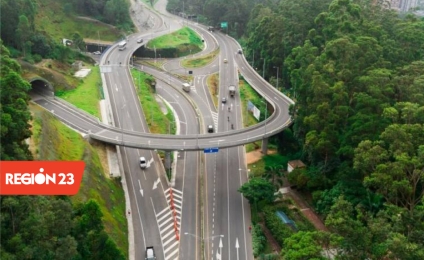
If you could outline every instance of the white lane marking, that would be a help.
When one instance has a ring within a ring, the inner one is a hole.
[[[142,224],[141,214],[138,214],[141,226],[142,233],[143,237],[143,243],[146,244],[145,236],[144,231],[143,222]],[[132,177],[131,173],[130,175],[129,173],[131,181],[134,191],[135,190],[134,183]],[[138,204],[138,200],[135,200],[138,213],[139,211],[140,213],[140,210]],[[125,155],[126,162],[128,166],[130,165],[128,159],[127,155]],[[126,153],[125,150],[127,149],[123,148],[125,154]]]
[[[138,180],[139,185],[140,189],[140,194],[141,192],[142,197],[144,197],[143,192],[143,190],[141,186],[140,180]]]

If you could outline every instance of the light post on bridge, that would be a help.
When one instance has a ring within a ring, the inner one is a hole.
[[[263,139],[265,139],[266,131],[267,121],[266,123],[267,118],[268,102],[264,99],[265,100],[260,102],[265,103],[266,107],[265,114],[265,120],[264,118],[265,123],[264,134]]]
[[[273,67],[277,69],[277,84],[276,89],[279,90],[278,86],[279,88],[279,67],[277,66],[275,66]]]
[[[204,260],[208,259],[206,257],[204,245],[205,241],[219,237],[221,238],[220,243],[222,245],[222,237],[223,239],[224,235],[217,235],[204,238],[197,236],[197,235],[186,232],[185,231],[184,235],[188,235],[193,237],[201,241],[202,243],[203,258]],[[220,252],[219,257],[220,260],[221,258],[222,252]],[[222,246],[221,246],[220,247],[221,251],[222,250]],[[218,260],[218,257],[217,258]]]

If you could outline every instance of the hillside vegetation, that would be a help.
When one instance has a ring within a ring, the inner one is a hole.
[[[161,53],[162,53],[162,57],[180,57],[199,52],[203,49],[203,43],[201,37],[194,31],[187,27],[183,28],[170,34],[167,34],[153,39],[147,44],[147,48],[150,50],[150,55],[146,54],[147,56],[151,56],[151,53],[156,50]]]
[[[37,13],[35,17],[35,25],[36,29],[48,35],[57,41],[60,41],[64,38],[69,39],[73,39],[76,32],[83,38],[88,38],[105,41],[116,41],[120,36],[120,30],[113,26],[94,20],[83,19],[79,18],[79,15],[72,10],[68,10],[69,1],[42,0],[37,0]]]
[[[44,58],[49,58],[65,62],[71,63],[76,59],[84,59],[79,53],[80,50],[85,51],[85,45],[82,38],[91,38],[99,40],[103,40],[114,41],[120,38],[120,31],[109,25],[101,23],[93,18],[103,19],[103,15],[94,16],[90,19],[82,19],[77,16],[84,15],[91,15],[80,11],[78,1],[73,2],[46,0],[5,0],[1,2],[2,15],[0,16],[2,28],[1,33],[1,38],[4,43],[11,51],[12,57],[20,57],[32,63],[41,61]],[[109,18],[104,21],[123,29],[127,32],[130,29],[128,25],[129,14],[126,8],[124,13],[127,18],[117,19],[121,16],[114,16],[115,12],[119,12],[123,7],[128,6],[125,0],[108,1],[113,2],[113,6],[109,6],[106,10],[113,10],[113,12],[109,12]],[[63,38],[72,40],[72,44],[67,47],[62,44]],[[106,4],[105,1],[100,1],[96,4]],[[119,5],[119,8],[114,8],[115,5]]]
[[[126,255],[128,251],[127,226],[125,211],[125,200],[122,188],[119,179],[110,179],[106,176],[104,167],[100,158],[96,148],[104,148],[98,145],[93,146],[81,137],[81,135],[64,125],[45,110],[35,105],[30,105],[33,116],[32,131],[33,133],[31,145],[35,160],[84,160],[86,165],[80,189],[77,195],[70,197],[70,201],[75,205],[85,203],[91,199],[95,201],[98,205],[102,215],[102,224],[112,240],[117,244],[121,251]]]
[[[322,258],[321,251],[315,248],[330,247],[343,259],[420,259],[424,257],[424,246],[422,236],[424,232],[424,71],[424,19],[410,14],[400,14],[379,5],[378,1],[358,0],[303,0],[295,1],[284,0],[255,5],[246,24],[229,21],[229,31],[238,32],[243,31],[241,42],[247,59],[275,85],[278,71],[280,85],[297,103],[289,109],[294,121],[293,126],[272,138],[269,143],[278,145],[278,150],[290,159],[300,159],[309,166],[304,170],[291,173],[287,177],[311,202],[324,219],[332,234],[305,233],[301,236],[290,236],[281,241],[283,259],[301,259]],[[225,20],[232,3],[220,4],[216,1],[210,1],[216,7],[203,12],[213,20]],[[242,0],[237,3],[242,12],[256,1]],[[299,246],[314,242],[313,249]],[[200,3],[195,0],[189,0],[195,5]]]

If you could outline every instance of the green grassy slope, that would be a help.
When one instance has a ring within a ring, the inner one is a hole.
[[[101,97],[101,83],[102,85],[100,74],[99,66],[94,66],[96,67],[91,67],[91,73],[84,78],[80,80],[80,84],[74,89],[66,91],[57,91],[56,95],[69,102],[81,109],[101,119],[100,114],[99,101]]]
[[[64,125],[45,110],[35,105],[30,104],[30,108],[33,114],[33,119],[32,126],[33,135],[30,146],[36,160],[84,160],[86,165],[84,174],[80,189],[77,195],[71,197],[72,202],[86,201],[89,199],[95,199],[101,207],[105,229],[126,257],[128,257],[128,238],[124,194],[119,179],[109,179],[104,172],[104,168],[100,158],[95,148],[85,140],[77,133]]]
[[[80,19],[71,13],[72,14],[66,14],[63,7],[69,1],[59,0],[35,0],[37,8],[37,15],[35,21],[37,30],[43,31],[52,36],[52,38],[59,41],[63,38],[72,39],[72,35],[77,32],[84,38],[99,39],[103,41],[114,41],[119,38],[120,34],[119,30],[118,30],[113,27],[97,22]]]

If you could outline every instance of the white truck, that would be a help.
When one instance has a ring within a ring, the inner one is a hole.
[[[190,92],[191,86],[189,83],[183,83],[182,85],[182,89],[186,92]]]
[[[150,247],[146,247],[145,260],[155,260],[156,258],[153,246],[148,246]]]
[[[229,95],[232,97],[234,97],[236,91],[236,87],[232,85],[230,86],[229,87]]]

